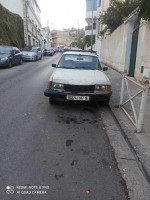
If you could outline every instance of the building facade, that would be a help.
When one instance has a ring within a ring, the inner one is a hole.
[[[100,44],[101,46],[100,37],[100,32],[103,28],[103,27],[100,23],[100,18],[102,14],[106,11],[110,4],[110,0],[86,0],[86,17],[85,19],[88,25],[85,28],[85,36],[89,35],[93,35],[94,38],[95,36],[95,44],[93,46],[93,50],[97,51],[98,56],[100,53]]]
[[[51,30],[52,45],[52,47],[63,46],[70,46],[70,45],[74,40],[70,33],[70,30],[61,30],[63,31],[57,30],[53,30],[52,32]]]
[[[47,49],[51,47],[51,41],[52,43],[51,38],[50,28],[48,26],[44,28],[42,28],[42,49]]]
[[[41,12],[37,2],[36,0],[1,0],[1,4],[10,11],[17,14],[21,16],[24,22],[24,39],[25,45],[33,45],[40,46],[41,48],[42,42],[42,38],[41,25],[41,21],[40,16]]]

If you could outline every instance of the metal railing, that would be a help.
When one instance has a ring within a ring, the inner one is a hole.
[[[142,85],[138,83],[130,77],[126,75],[123,75],[122,82],[121,90],[120,101],[120,107],[124,112],[136,128],[136,129],[138,133],[141,132],[143,123],[145,110],[146,106],[147,97],[149,88],[149,81],[147,78],[144,82],[144,85]],[[133,99],[139,95],[142,94],[141,102],[140,105],[139,114],[137,115],[134,102],[133,103]],[[135,84],[141,88],[136,94],[132,95],[131,93],[131,89],[129,85],[129,81],[130,81]],[[133,116],[129,114],[129,113],[125,107],[125,106],[129,101],[131,104]],[[124,102],[125,85],[126,85],[128,96],[129,98],[125,101]]]

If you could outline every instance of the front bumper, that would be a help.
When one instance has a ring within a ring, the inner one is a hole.
[[[22,59],[25,61],[34,61],[36,57],[34,56],[35,57],[30,56],[32,57],[26,56],[22,56]]]
[[[8,66],[9,64],[9,60],[3,61],[0,60],[0,66]]]
[[[94,93],[89,93],[91,94],[84,93],[86,94],[82,93],[72,93],[68,92],[67,94],[67,92],[63,93],[65,92],[60,92],[48,89],[47,88],[44,92],[44,95],[48,97],[51,97],[55,99],[62,100],[67,100],[67,95],[80,96],[89,96],[89,101],[104,101],[109,100],[112,94],[112,92],[106,93],[100,93],[102,94]]]

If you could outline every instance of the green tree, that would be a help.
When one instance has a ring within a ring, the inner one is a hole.
[[[105,25],[106,26],[105,28],[106,32],[108,29],[111,34],[117,27],[118,27],[122,24],[123,20],[123,18],[128,16],[131,12],[137,8],[139,4],[139,0],[126,0],[125,2],[121,2],[117,0],[111,0],[111,2],[110,6],[107,10],[104,15],[100,16],[101,23]]]
[[[141,0],[139,6],[139,19],[150,20],[150,0]]]

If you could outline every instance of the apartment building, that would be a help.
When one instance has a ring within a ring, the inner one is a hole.
[[[51,47],[51,41],[52,43],[51,39],[51,35],[49,26],[48,26],[44,28],[42,28],[42,33],[43,37],[42,38],[42,49],[47,49]]]
[[[103,28],[101,24],[100,23],[100,16],[106,11],[110,4],[110,0],[86,0],[86,17],[85,19],[88,25],[85,28],[85,35],[93,35],[94,38],[95,36],[95,45],[93,45],[93,50],[97,51],[98,55],[100,52],[100,38],[99,34],[100,32]]]
[[[6,8],[10,11],[17,14],[21,16],[24,22],[24,40],[26,45],[32,45],[41,46],[42,42],[41,22],[40,16],[41,12],[38,4],[36,0],[1,0],[0,3]]]
[[[70,46],[70,44],[74,41],[70,33],[70,30],[61,30],[63,31],[59,30],[53,30],[52,32],[51,30],[52,45],[53,47],[62,46]]]

